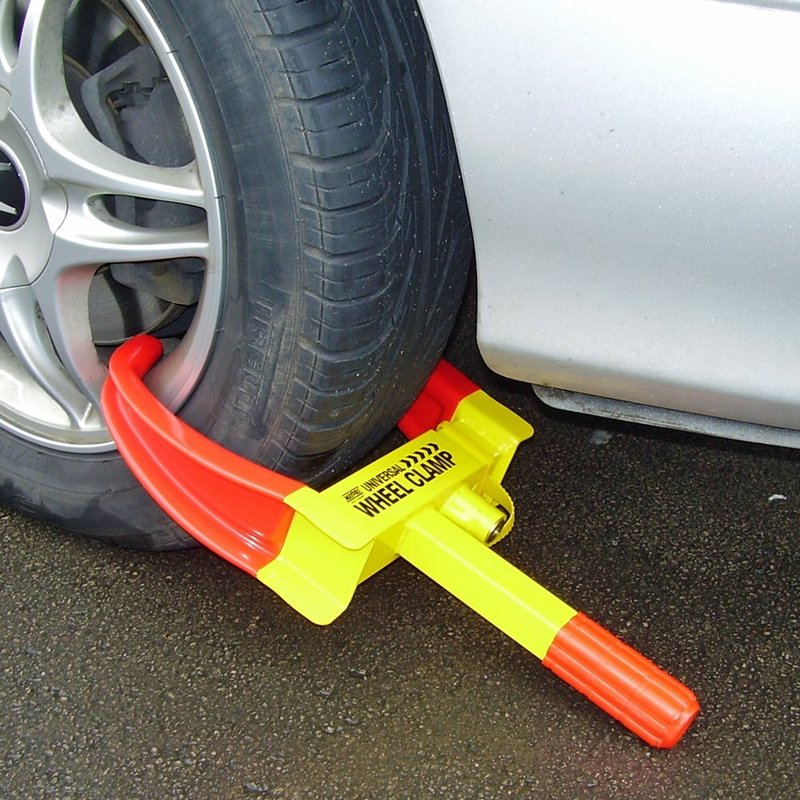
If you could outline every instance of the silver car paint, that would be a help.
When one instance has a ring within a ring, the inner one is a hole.
[[[507,0],[491,5],[470,0],[420,0],[447,94],[472,217],[479,273],[479,343],[487,364],[500,373],[535,384],[635,403],[783,428],[800,429],[800,16],[797,2],[732,3],[709,0]]]

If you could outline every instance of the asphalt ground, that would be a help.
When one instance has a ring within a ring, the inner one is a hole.
[[[181,798],[221,800],[228,798],[518,798],[579,799],[796,798],[800,795],[800,634],[798,630],[800,453],[586,419],[549,410],[535,400],[529,388],[489,374],[476,353],[467,311],[449,356],[488,391],[534,423],[538,434],[518,453],[506,482],[518,508],[515,532],[497,546],[505,557],[649,656],[696,690],[703,712],[682,742],[672,752],[650,749],[560,681],[529,655],[409,566],[398,562],[360,587],[352,607],[329,628],[314,627],[252,579],[203,550],[166,554],[131,552],[83,540],[0,509],[0,798]]]

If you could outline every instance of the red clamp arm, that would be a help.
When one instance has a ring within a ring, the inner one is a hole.
[[[113,353],[109,367],[109,376],[102,390],[102,406],[106,422],[125,461],[141,483],[167,513],[196,539],[252,576],[279,553],[294,513],[283,501],[287,495],[300,488],[303,484],[241,458],[193,430],[162,405],[143,383],[142,378],[161,356],[163,349],[157,338],[141,335],[127,342]]]

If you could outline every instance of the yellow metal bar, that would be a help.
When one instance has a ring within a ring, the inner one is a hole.
[[[397,553],[468,606],[539,658],[544,658],[557,633],[578,612],[435,510],[423,510],[407,522],[405,534],[397,544]]]
[[[501,482],[520,443],[533,435],[534,430],[528,422],[484,392],[478,391],[463,399],[457,408],[449,428],[468,447],[478,447],[475,451],[480,459],[486,460],[489,453],[490,474],[494,480]]]

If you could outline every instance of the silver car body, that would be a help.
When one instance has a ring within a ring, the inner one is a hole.
[[[800,446],[800,119],[800,2],[727,2],[719,0],[509,0],[488,4],[473,0],[420,0],[446,91],[474,228],[479,282],[479,343],[486,362],[499,373],[535,384],[544,400],[559,406],[748,439]]]

